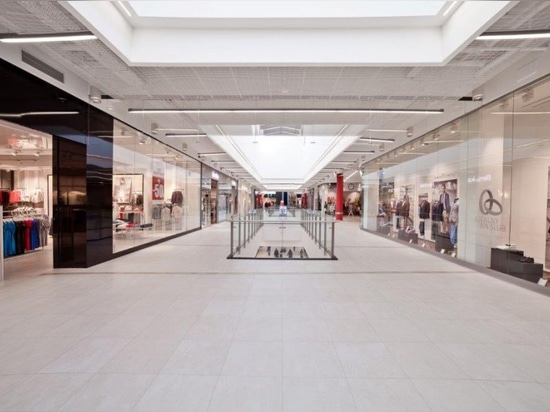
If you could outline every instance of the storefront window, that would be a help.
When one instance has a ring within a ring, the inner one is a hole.
[[[363,228],[424,246],[485,267],[491,267],[494,248],[512,250],[525,258],[522,263],[539,263],[542,277],[542,267],[550,266],[550,198],[550,140],[547,136],[550,124],[550,81],[546,79],[502,98],[388,153],[366,165],[362,175],[364,212],[362,219]]]
[[[114,134],[113,211],[114,251],[117,252],[149,242],[198,228],[200,227],[200,163],[145,135],[115,120]]]

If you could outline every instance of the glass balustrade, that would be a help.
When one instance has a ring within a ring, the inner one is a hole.
[[[262,259],[335,259],[334,250],[335,219],[331,216],[325,216],[317,212],[309,210],[289,208],[270,208],[270,209],[254,211],[248,214],[234,217],[231,221],[231,247],[229,258]]]

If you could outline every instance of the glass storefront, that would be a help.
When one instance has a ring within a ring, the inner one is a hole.
[[[137,131],[122,123],[115,120],[113,142],[114,140],[113,195],[113,251],[117,252],[177,234],[200,228],[200,163]]]
[[[523,263],[534,263],[550,268],[549,240],[550,236],[550,113],[550,79],[546,78],[500,99],[390,152],[366,165],[362,175],[364,213],[361,227],[429,247],[485,267],[491,267],[491,257],[495,249],[514,251]]]

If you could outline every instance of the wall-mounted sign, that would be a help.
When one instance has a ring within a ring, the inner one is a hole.
[[[479,228],[485,230],[502,232],[506,231],[506,225],[502,224],[499,217],[503,211],[503,205],[496,199],[495,199],[491,190],[486,189],[481,192],[479,199],[479,210],[482,216],[477,216],[475,220]]]
[[[217,172],[213,171],[212,170],[211,176],[213,180],[219,180],[219,174]]]
[[[237,182],[233,180],[231,182],[231,186],[234,187],[238,186],[237,185]]]
[[[481,176],[476,176],[468,178],[468,180],[467,180],[469,184],[474,183],[483,182],[487,182],[492,180],[492,176],[489,174]]]
[[[487,189],[482,191],[479,200],[479,209],[482,214],[485,215],[499,216],[503,210],[502,204],[494,198],[492,192]]]

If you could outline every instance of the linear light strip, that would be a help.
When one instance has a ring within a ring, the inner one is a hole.
[[[52,33],[44,34],[0,34],[0,42],[7,43],[24,43],[47,42],[77,41],[90,40],[94,40],[98,38],[90,32],[84,32]]]
[[[77,111],[46,111],[42,112],[35,112],[13,113],[0,113],[0,117],[15,118],[20,118],[28,116],[32,116],[55,115],[72,115],[79,114],[79,112]]]
[[[132,17],[132,15],[128,8],[126,6],[123,1],[117,1],[117,2],[119,5],[129,17]]]
[[[446,17],[450,12],[456,5],[459,2],[457,1],[453,1],[445,11],[444,10],[443,17]]]
[[[529,30],[527,31],[489,32],[482,33],[481,35],[477,37],[477,40],[514,40],[531,39],[550,38],[550,30]]]
[[[273,114],[280,113],[332,113],[355,114],[383,113],[396,114],[442,114],[444,109],[378,109],[371,108],[367,109],[200,109],[138,109],[130,108],[127,112],[137,114],[172,114],[176,113],[187,114],[244,114],[267,113]]]
[[[539,115],[550,114],[550,112],[548,111],[535,111],[523,112],[517,111],[519,112],[493,112],[490,114],[499,115]]]
[[[344,182],[346,182],[348,180],[358,172],[358,170],[356,170],[346,178],[345,177]]]
[[[365,131],[374,132],[383,132],[396,133],[401,132],[406,133],[407,131],[408,130],[398,129],[368,129]]]
[[[204,133],[187,134],[181,133],[166,133],[165,136],[166,137],[182,138],[183,137],[208,137],[208,135]]]
[[[359,140],[359,142],[364,142],[383,143],[394,143],[395,139],[374,138],[363,137],[362,136]]]

